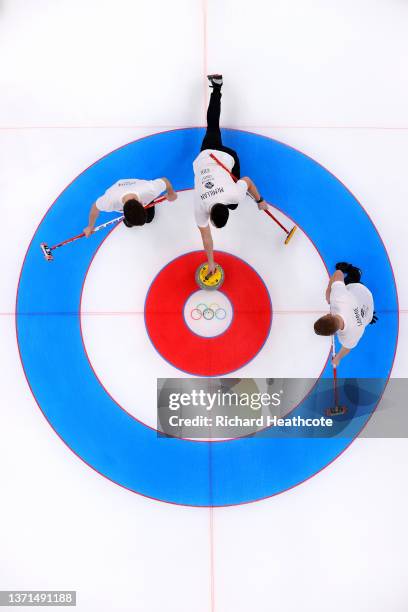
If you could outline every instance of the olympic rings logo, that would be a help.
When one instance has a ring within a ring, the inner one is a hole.
[[[216,303],[212,303],[208,305],[204,303],[199,303],[196,307],[192,309],[190,315],[193,320],[197,321],[202,318],[209,321],[215,318],[219,320],[224,320],[227,315],[227,311]]]

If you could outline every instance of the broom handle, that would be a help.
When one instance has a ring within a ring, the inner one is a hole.
[[[150,208],[163,201],[167,199],[166,195],[156,199],[151,202],[144,207],[146,209]]]
[[[86,235],[83,232],[75,236],[65,240],[49,248],[52,250],[56,249],[70,243],[82,238]],[[98,226],[93,229],[92,233],[95,233],[100,230],[106,228],[106,227],[119,222],[125,217],[123,215],[119,217],[104,223]],[[153,201],[144,207],[146,209],[150,208],[163,201],[167,199],[164,195],[163,197],[157,199]]]
[[[337,369],[334,365],[333,368],[333,374],[334,388],[334,392],[335,406],[339,405],[338,404],[338,398],[337,377]],[[335,337],[333,334],[332,339],[332,359],[334,359],[336,355],[335,344]]]
[[[75,236],[65,240],[49,248],[52,250],[56,249],[84,237],[85,233],[83,232]],[[108,226],[118,222],[122,220],[124,216],[121,216],[95,227],[92,233],[94,233]]]
[[[229,169],[212,153],[210,153],[210,157],[214,160],[227,172],[228,172],[232,179],[236,182],[240,179],[236,178]],[[287,230],[283,224],[268,210],[264,210],[265,213],[275,221],[282,230],[286,232],[286,234],[289,234],[289,230]],[[252,194],[248,191],[247,192],[247,193],[254,201],[255,199]]]

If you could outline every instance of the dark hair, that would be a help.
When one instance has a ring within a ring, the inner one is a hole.
[[[339,328],[338,322],[332,314],[328,314],[315,321],[314,326],[314,330],[317,335],[328,336],[333,335]]]
[[[217,228],[221,228],[225,226],[228,220],[229,216],[229,210],[225,204],[218,203],[212,206],[210,216],[213,223]]]
[[[146,212],[142,204],[135,199],[130,199],[125,203],[123,208],[124,218],[124,222],[127,227],[138,226],[143,226],[146,222]]]

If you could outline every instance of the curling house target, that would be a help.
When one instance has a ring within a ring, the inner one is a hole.
[[[200,127],[156,134],[131,143],[107,155],[82,173],[62,192],[41,222],[29,246],[23,265],[18,289],[16,315],[17,335],[23,368],[34,397],[50,424],[61,438],[83,461],[111,480],[133,491],[159,500],[188,505],[219,506],[249,502],[280,493],[306,480],[324,468],[344,451],[361,429],[362,421],[350,421],[346,436],[329,439],[268,439],[259,434],[249,438],[217,443],[159,439],[156,433],[121,410],[95,377],[84,350],[80,327],[80,299],[85,276],[94,256],[106,234],[99,232],[92,239],[76,241],[75,247],[60,249],[52,262],[45,262],[39,248],[40,243],[53,244],[64,237],[77,234],[83,227],[91,203],[121,176],[134,176],[136,170],[139,177],[170,176],[177,190],[192,188],[192,162],[200,148],[203,132]],[[351,353],[342,366],[343,376],[383,378],[385,385],[393,364],[398,332],[398,311],[396,290],[391,266],[382,240],[367,214],[347,188],[319,164],[291,147],[265,137],[237,130],[222,130],[225,144],[239,151],[242,169],[261,186],[263,197],[279,208],[309,236],[331,270],[342,255],[346,235],[348,258],[363,268],[366,282],[376,297],[376,308],[382,315],[373,332],[367,333],[358,350]],[[248,271],[257,281],[262,301],[262,330],[254,342],[251,331],[251,350],[243,348],[235,356],[224,340],[239,332],[235,321],[245,324],[240,308],[244,299],[244,283],[233,283],[235,273],[248,269],[246,263],[230,253],[217,252],[216,259],[225,271],[224,285],[217,290],[230,301],[231,322],[215,337],[202,337],[189,328],[184,307],[188,298],[198,290],[194,274],[203,260],[203,252],[180,254],[187,267],[186,278],[178,278],[182,293],[179,298],[166,282],[167,272],[177,260],[170,262],[153,278],[146,299],[146,331],[159,354],[179,369],[202,376],[224,373],[243,366],[246,360],[254,359],[267,338],[272,313],[268,296],[257,270]],[[160,328],[158,318],[167,316],[156,297],[161,296],[175,309],[168,326]],[[175,327],[187,342],[186,348],[172,347],[172,340]],[[295,414],[311,414],[314,410],[307,398],[295,410]],[[210,299],[228,312],[228,304],[222,306],[218,296],[194,302],[193,309],[202,301],[214,312],[209,303]],[[219,357],[208,347],[225,342],[225,356]],[[207,362],[199,359],[197,347],[208,357]],[[266,251],[265,256],[273,267],[273,256]],[[294,241],[285,247],[289,258]],[[322,377],[331,377],[329,364]],[[207,325],[214,323],[214,319],[201,321]],[[183,253],[182,232],[179,251]]]
[[[272,312],[269,294],[261,278],[247,263],[236,257],[226,253],[216,252],[216,256],[223,269],[223,283],[222,290],[218,291],[220,301],[227,300],[230,306],[225,308],[235,313],[229,320],[220,318],[214,334],[199,333],[199,329],[210,330],[208,323],[215,318],[215,310],[201,305],[202,319],[198,320],[195,331],[192,324],[186,325],[185,312],[185,303],[190,310],[190,296],[197,300],[196,293],[195,272],[203,257],[202,251],[184,254],[167,265],[154,279],[148,292],[145,304],[145,320],[148,333],[152,343],[163,358],[182,371],[198,376],[214,376],[225,375],[242,367],[255,357],[267,340],[271,324]],[[214,296],[214,291],[208,291],[206,296]],[[202,322],[207,322],[205,328]]]

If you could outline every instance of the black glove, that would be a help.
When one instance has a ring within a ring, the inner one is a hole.
[[[374,310],[372,321],[371,319],[370,325],[374,324],[378,321],[378,317],[375,312]]]

